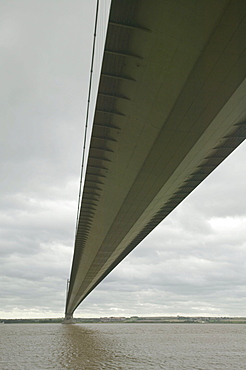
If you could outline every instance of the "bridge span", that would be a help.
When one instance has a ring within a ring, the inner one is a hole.
[[[104,52],[82,199],[76,236],[74,254],[66,306],[66,319],[72,317],[74,311],[87,295],[186,197],[246,138],[246,0],[151,0],[112,0]]]

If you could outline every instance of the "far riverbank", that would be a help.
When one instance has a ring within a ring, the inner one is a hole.
[[[195,317],[181,316],[170,316],[146,317],[132,316],[130,317],[111,317],[89,318],[74,318],[74,323],[160,323],[171,323],[182,323],[197,324],[195,323],[210,324],[246,324],[246,317],[207,317],[199,316]],[[49,324],[63,323],[64,318],[34,318],[30,319],[0,319],[0,324],[14,324],[18,323],[22,324],[35,323],[40,324],[45,323],[43,324],[51,323]]]

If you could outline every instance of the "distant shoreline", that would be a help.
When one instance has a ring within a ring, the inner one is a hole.
[[[74,323],[139,323],[153,323],[178,324],[176,323],[191,324],[242,324],[246,324],[246,317],[208,317],[198,316],[194,317],[182,316],[172,316],[150,317],[144,317],[133,316],[129,317],[111,317],[89,318],[74,318]],[[48,324],[62,323],[65,318],[46,318],[38,319],[0,319],[0,324],[35,324],[50,323]]]

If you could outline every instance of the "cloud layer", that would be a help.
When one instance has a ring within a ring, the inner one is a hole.
[[[0,169],[2,174],[0,185],[0,279],[1,285],[0,318],[21,317],[51,317],[62,316],[64,312],[66,280],[69,276],[73,251],[74,235],[80,168],[80,163],[87,95],[94,21],[95,4],[84,1],[53,0],[46,2],[42,0],[24,0],[17,2],[12,0],[0,3],[1,103]],[[246,260],[245,229],[246,217],[245,182],[246,147],[244,143],[201,185],[170,215],[107,277],[76,311],[76,316],[181,315],[215,315],[246,316],[245,306]],[[98,48],[102,48],[109,0],[102,3],[103,24],[99,27]],[[96,59],[97,74],[100,67],[100,55]]]

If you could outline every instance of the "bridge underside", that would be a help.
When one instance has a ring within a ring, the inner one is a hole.
[[[245,139],[246,99],[246,0],[240,0],[176,0],[124,0],[112,0],[98,95],[78,227],[66,309],[66,314],[71,315],[80,303],[110,271],[188,195]]]

